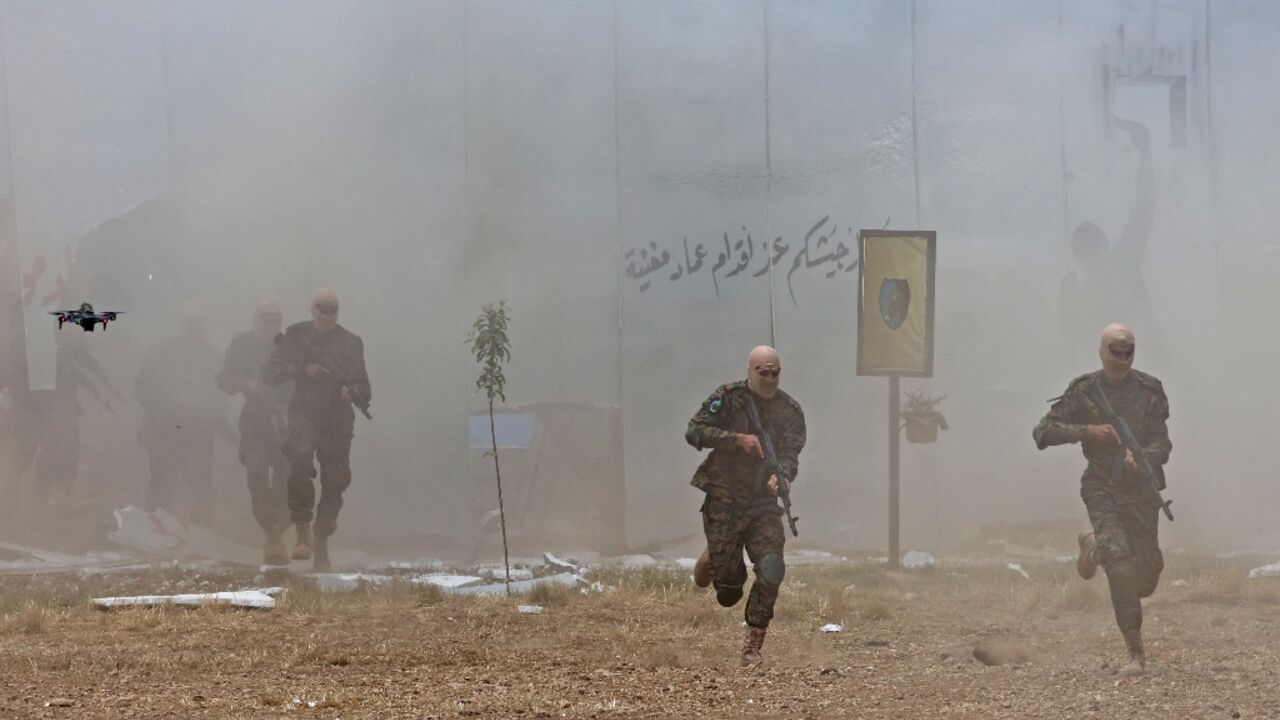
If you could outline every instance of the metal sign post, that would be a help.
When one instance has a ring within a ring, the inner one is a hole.
[[[890,568],[898,568],[901,560],[900,533],[900,377],[932,377],[936,232],[930,231],[861,230],[859,237],[858,343],[857,375],[889,377],[889,486],[888,551]]]

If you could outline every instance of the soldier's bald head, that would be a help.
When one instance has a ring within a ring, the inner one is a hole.
[[[762,344],[752,349],[748,357],[748,386],[757,394],[766,399],[771,398],[778,392],[781,368],[779,355],[776,349]]]
[[[1105,327],[1101,335],[1099,351],[1105,377],[1114,382],[1123,381],[1128,375],[1134,362],[1136,346],[1134,333],[1125,325],[1118,323],[1114,323]]]
[[[282,314],[280,309],[276,302],[269,299],[260,303],[255,310],[255,317],[274,315],[278,316]]]
[[[253,321],[255,331],[262,339],[267,340],[274,338],[280,331],[282,323],[282,313],[277,304],[271,300],[266,300],[259,304],[255,310]]]
[[[328,288],[322,288],[314,294],[312,301],[312,305],[331,305],[336,307],[340,304],[336,292]]]
[[[318,291],[312,298],[311,311],[315,328],[323,333],[333,329],[337,324],[339,306],[338,297],[333,290],[325,288]]]

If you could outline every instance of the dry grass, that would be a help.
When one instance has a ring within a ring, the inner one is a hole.
[[[417,607],[430,607],[437,606],[445,602],[446,598],[446,594],[443,589],[436,585],[432,584],[424,584],[417,587],[415,599],[415,603]]]
[[[563,606],[579,596],[579,592],[575,587],[549,582],[537,582],[525,596],[529,603],[548,607]]]
[[[857,604],[859,617],[864,620],[871,621],[879,621],[892,619],[895,614],[895,601],[884,593],[872,593],[860,598]]]
[[[24,604],[15,621],[16,628],[25,635],[33,635],[43,633],[48,629],[51,613],[44,604],[34,601],[29,601]]]
[[[44,589],[0,580],[0,656],[10,693],[0,694],[0,716],[39,716],[45,696],[37,688],[58,687],[60,696],[82,698],[92,691],[97,714],[116,717],[209,716],[476,717],[691,717],[715,714],[734,717],[829,716],[937,717],[948,702],[952,717],[1077,717],[1090,713],[1079,693],[1104,694],[1117,714],[1144,715],[1098,666],[1122,647],[1110,616],[1105,577],[1086,582],[1074,577],[1070,562],[1026,566],[1030,579],[1001,567],[941,567],[930,573],[892,573],[874,565],[790,567],[765,651],[766,668],[747,672],[737,667],[744,604],[722,609],[711,591],[695,589],[686,571],[658,569],[596,571],[593,577],[614,589],[584,595],[571,588],[542,585],[523,598],[458,596],[430,586],[395,583],[324,595],[304,578],[291,580],[277,610],[264,613],[223,608],[90,610],[85,597],[120,593],[123,583],[155,587],[155,578],[50,582]],[[1269,706],[1249,695],[1270,688],[1269,675],[1247,669],[1272,667],[1280,641],[1280,581],[1247,579],[1241,562],[1185,563],[1179,558],[1158,591],[1151,647],[1163,671],[1148,680],[1170,717],[1188,716],[1215,703],[1249,716],[1266,716]],[[1195,663],[1206,657],[1242,678],[1226,685]],[[549,608],[542,615],[521,615],[515,607],[529,602]],[[988,661],[1017,667],[989,668],[971,658],[980,645]],[[817,633],[828,622],[845,625],[844,633]]]
[[[1188,591],[1185,598],[1188,602],[1205,603],[1238,604],[1246,599],[1251,590],[1247,574],[1238,568],[1220,565],[1196,572],[1190,577]]]

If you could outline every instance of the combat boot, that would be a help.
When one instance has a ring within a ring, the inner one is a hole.
[[[1096,557],[1096,537],[1093,531],[1081,531],[1078,537],[1078,543],[1080,551],[1077,561],[1077,572],[1085,581],[1091,579],[1096,573],[1098,565]]]
[[[1122,677],[1133,677],[1141,675],[1145,672],[1145,654],[1140,630],[1131,630],[1123,633],[1129,653],[1130,661],[1119,670],[1118,674]]]
[[[284,566],[289,564],[289,556],[282,539],[281,532],[274,530],[265,531],[265,538],[263,548],[263,564],[270,566]]]
[[[709,548],[705,548],[695,563],[693,576],[696,587],[705,588],[711,585],[712,580],[709,565]]]
[[[313,547],[314,552],[313,569],[314,572],[330,572],[332,568],[329,557],[327,536],[316,535],[313,539],[314,540]]]
[[[762,648],[768,628],[759,628],[748,625],[744,639],[741,662],[743,667],[749,667],[757,665],[762,662]]]
[[[296,523],[296,530],[297,538],[296,543],[291,555],[293,560],[306,560],[312,558],[312,535],[310,522]]]

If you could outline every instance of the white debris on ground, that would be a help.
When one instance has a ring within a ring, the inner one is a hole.
[[[627,569],[635,569],[658,566],[658,561],[650,555],[643,554],[622,556],[614,561]]]
[[[1009,563],[1006,567],[1010,570],[1016,572],[1026,579],[1030,579],[1030,576],[1021,564],[1015,563]]]
[[[488,564],[478,566],[474,569],[480,576],[493,580],[504,580],[506,577],[506,569],[501,565]],[[533,571],[525,567],[518,567],[514,565],[510,568],[510,577],[512,581],[533,579],[534,576]]]
[[[843,626],[835,623],[827,624],[819,628],[819,631],[823,633],[839,633],[843,631]]]
[[[104,610],[123,607],[174,605],[189,607],[205,605],[229,605],[237,607],[256,609],[271,609],[276,607],[277,601],[273,595],[283,590],[279,588],[270,588],[274,593],[257,590],[169,595],[132,596],[96,598],[91,602],[95,608]]]
[[[931,554],[926,552],[913,550],[906,553],[902,559],[902,566],[906,569],[913,570],[930,569],[936,567],[936,560]]]
[[[543,606],[533,605],[518,605],[517,608],[519,613],[524,614],[542,614],[544,610]]]
[[[1280,562],[1252,569],[1249,572],[1249,578],[1280,577]]]
[[[323,592],[347,592],[356,590],[363,584],[376,586],[392,582],[394,578],[388,575],[357,573],[313,573],[306,576],[314,580],[318,588]]]
[[[462,595],[487,596],[492,596],[508,594],[508,587],[511,594],[523,594],[531,591],[539,584],[561,585],[567,587],[576,587],[587,582],[584,578],[572,573],[563,573],[532,580],[513,582],[509,585],[501,583],[477,586],[467,586],[447,589],[449,592]]]
[[[543,559],[546,565],[551,568],[564,572],[579,573],[581,568],[577,565],[569,561],[559,558],[548,552],[544,552]]]
[[[683,570],[693,570],[697,561],[693,558],[679,558],[675,560],[677,567]]]
[[[611,591],[615,589],[614,587],[604,585],[602,582],[596,581],[589,586],[580,588],[580,593],[583,595],[588,595],[594,593],[601,593]]]
[[[419,575],[411,578],[410,583],[417,585],[433,585],[447,589],[456,588],[484,582],[484,578],[476,576],[444,574],[435,574]]]

